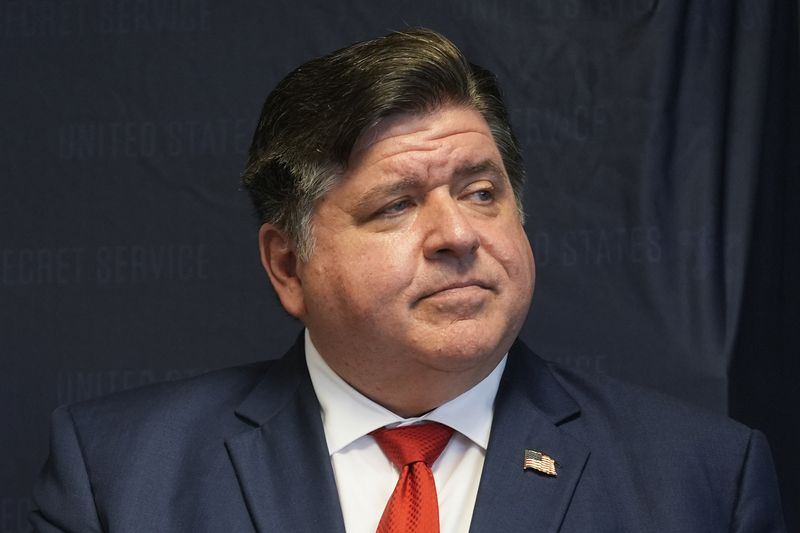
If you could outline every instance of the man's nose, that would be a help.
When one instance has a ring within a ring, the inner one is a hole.
[[[425,257],[429,259],[437,259],[449,257],[462,258],[474,254],[480,245],[479,235],[468,216],[458,202],[448,194],[443,197],[431,199],[425,209],[424,220],[426,235],[423,248]]]

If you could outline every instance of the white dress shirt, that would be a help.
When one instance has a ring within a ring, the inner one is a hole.
[[[305,336],[306,360],[313,386],[321,407],[321,414],[328,450],[330,455],[345,526],[347,533],[374,533],[399,477],[399,471],[386,457],[369,432],[381,427],[406,425],[424,421],[436,421],[453,428],[454,434],[432,469],[437,490],[441,533],[468,533],[491,429],[494,401],[506,360],[506,355],[486,378],[466,392],[420,417],[402,418],[369,399],[350,386],[329,367],[314,346],[306,329]]]

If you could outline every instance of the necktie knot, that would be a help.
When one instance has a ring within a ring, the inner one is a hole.
[[[436,461],[451,437],[454,429],[435,422],[398,427],[390,429],[384,428],[377,429],[371,433],[388,459],[398,468],[402,468],[406,465],[418,462],[424,462],[429,468]]]
[[[439,423],[424,423],[390,429],[382,428],[371,433],[387,458],[400,470],[399,479],[382,515],[376,533],[439,533],[438,503],[434,478],[431,467],[442,452],[454,430]]]

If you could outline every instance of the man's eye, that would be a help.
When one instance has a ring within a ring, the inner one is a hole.
[[[493,201],[495,197],[493,191],[489,189],[482,189],[472,192],[470,195],[472,198],[481,203],[489,203]]]
[[[403,199],[388,205],[380,211],[380,215],[390,216],[399,214],[410,208],[412,206],[412,202],[407,199]]]

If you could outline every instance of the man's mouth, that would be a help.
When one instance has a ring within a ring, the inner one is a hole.
[[[467,295],[472,292],[477,292],[491,289],[490,285],[480,280],[461,280],[436,287],[435,289],[425,292],[421,299],[462,295]]]

